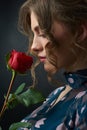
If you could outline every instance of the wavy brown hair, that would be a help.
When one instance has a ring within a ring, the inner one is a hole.
[[[31,11],[34,11],[35,15],[36,14],[39,25],[41,29],[45,34],[49,40],[49,45],[47,45],[47,51],[48,55],[50,55],[48,60],[56,67],[56,59],[52,52],[58,47],[58,44],[54,38],[51,32],[51,28],[54,21],[60,21],[64,23],[71,31],[75,36],[76,32],[76,31],[80,24],[81,24],[86,21],[87,21],[87,0],[26,0],[26,1],[21,7],[19,13],[19,18],[18,25],[20,29],[24,34],[28,36],[29,40],[29,49],[32,43],[33,36],[31,30],[31,22],[30,17]],[[85,49],[81,46],[75,41],[75,46],[81,48],[83,50]],[[34,73],[34,68],[33,71]],[[29,51],[30,53],[30,50]]]

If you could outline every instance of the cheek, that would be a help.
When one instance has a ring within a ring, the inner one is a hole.
[[[57,53],[57,67],[60,68],[61,67],[62,68],[66,68],[71,66],[75,63],[76,59],[76,55],[70,50],[68,50],[64,51],[66,50],[62,51],[59,53]]]
[[[47,38],[45,38],[41,37],[40,41],[44,49],[46,48],[46,46],[48,43],[49,42]]]

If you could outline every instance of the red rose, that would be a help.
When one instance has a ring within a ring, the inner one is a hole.
[[[30,69],[31,66],[33,62],[33,58],[30,56],[29,56],[22,52],[17,52],[16,50],[12,50],[10,54],[10,57],[8,61],[8,66],[12,69],[20,73],[24,73],[29,69]]]

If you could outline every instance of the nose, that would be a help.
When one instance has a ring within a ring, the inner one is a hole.
[[[36,52],[34,53],[41,51],[43,48],[40,41],[36,38],[34,37],[31,47],[31,51]]]

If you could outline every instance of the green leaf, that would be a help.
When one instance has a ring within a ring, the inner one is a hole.
[[[7,107],[8,108],[12,109],[19,104],[18,99],[17,101],[17,96],[14,94],[10,94],[8,100],[7,105],[6,103]]]
[[[22,83],[17,89],[15,92],[15,96],[16,95],[22,92],[25,86],[25,83]]]
[[[33,104],[34,104],[44,101],[45,99],[41,93],[39,92],[34,88],[29,88],[29,89],[21,94],[17,97],[19,101],[19,102],[28,107],[29,106]]]
[[[10,57],[10,53],[9,52],[6,56],[6,61],[7,69],[10,70],[11,70],[9,66],[8,65],[8,61]]]
[[[21,127],[25,127],[26,129],[26,127],[30,128],[31,127],[31,123],[27,122],[19,122],[17,123],[13,123],[9,128],[9,130],[16,130]]]
[[[29,107],[31,105],[39,103],[44,101],[45,99],[41,93],[39,92],[34,88],[31,88],[27,90],[26,91],[21,93],[22,94],[17,95],[13,94],[10,94],[9,97],[7,104],[7,108],[13,109],[15,107],[19,104],[21,103],[23,105],[27,107]]]
[[[20,103],[17,98],[17,94],[21,93],[23,90],[25,86],[25,83],[22,83],[17,89],[15,92],[16,93],[11,94],[13,93],[10,93],[7,104],[7,108],[13,109],[15,107]]]

